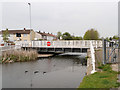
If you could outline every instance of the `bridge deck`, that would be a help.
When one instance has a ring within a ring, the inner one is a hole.
[[[86,52],[89,47],[90,49],[90,43],[92,43],[92,44],[95,48],[102,47],[102,41],[100,40],[59,40],[55,41],[49,41],[50,43],[52,45],[48,46],[47,47],[47,43],[48,41],[17,41],[15,42],[15,46],[2,47],[1,50],[4,51],[8,50],[17,49],[22,47],[28,49],[30,48],[35,49],[42,52],[44,51],[44,52],[48,51],[46,52],[55,52],[59,51],[66,52]]]

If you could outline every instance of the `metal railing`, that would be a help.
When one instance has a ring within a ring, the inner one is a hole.
[[[51,45],[49,46],[47,46],[47,42],[49,41],[22,41],[16,42],[16,44],[21,46],[22,47],[44,47],[59,48],[90,48],[90,42],[92,42],[92,45],[97,48],[100,47],[102,47],[102,41],[100,40],[63,40],[61,41],[50,41]]]
[[[119,47],[118,49],[119,45],[117,41],[112,42],[114,41],[110,41],[104,40],[103,44],[104,42],[103,48],[103,52],[104,50],[103,55],[103,64],[110,63],[117,63],[118,61],[118,56],[119,58],[118,54],[119,56],[119,51],[118,53],[119,49],[118,51]],[[109,45],[107,45],[108,42]]]
[[[91,63],[92,65],[92,69],[91,74],[95,73],[96,72],[95,67],[95,52],[94,48],[92,44],[92,42],[90,42],[90,47],[91,55],[92,63]]]
[[[90,42],[92,42],[93,46],[97,48],[98,47],[102,47],[102,41],[100,40],[64,40],[60,41],[50,41],[51,45],[49,47],[57,48],[57,47],[60,48],[90,48]],[[48,47],[47,45],[47,42],[49,41],[18,41],[20,42],[16,42],[15,41],[16,45],[20,45],[22,47]]]

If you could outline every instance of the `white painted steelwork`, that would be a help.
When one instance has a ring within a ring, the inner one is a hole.
[[[90,41],[92,43],[93,47],[98,48],[98,47],[102,47],[102,41],[100,40],[59,40],[57,41],[51,41],[50,40],[51,44],[50,46],[47,46],[47,42],[49,41],[20,41],[16,42],[15,41],[16,45],[21,45],[21,47],[39,47],[50,48],[48,47],[53,48],[90,48]]]
[[[92,74],[96,72],[95,67],[95,53],[94,48],[92,44],[92,42],[90,42],[90,48],[91,54],[92,64],[92,68],[93,66],[91,73]]]

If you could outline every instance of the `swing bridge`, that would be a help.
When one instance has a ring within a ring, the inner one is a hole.
[[[87,50],[90,49],[90,45],[92,44],[94,48],[102,48],[103,52],[103,59],[106,61],[103,63],[110,63],[118,61],[120,58],[120,50],[118,48],[118,44],[115,43],[111,45],[111,43],[106,41],[100,40],[59,40],[55,41],[49,41],[50,43],[49,47],[47,44],[48,41],[15,41],[15,45],[3,46],[0,47],[0,51],[4,51],[11,50],[20,49],[22,48],[26,50],[30,50],[33,49],[37,51],[37,52],[44,53],[54,53],[52,54],[56,53],[58,54],[65,53],[87,53]],[[0,56],[2,53],[3,52],[0,52]]]

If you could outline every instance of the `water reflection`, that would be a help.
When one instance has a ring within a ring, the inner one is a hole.
[[[27,62],[17,63],[7,64],[3,65],[2,71],[3,77],[3,87],[6,88],[41,88],[75,88],[79,85],[83,78],[85,74],[86,70],[86,63],[84,59],[77,56],[55,56],[57,57],[47,58],[43,58],[36,60],[38,61]]]

